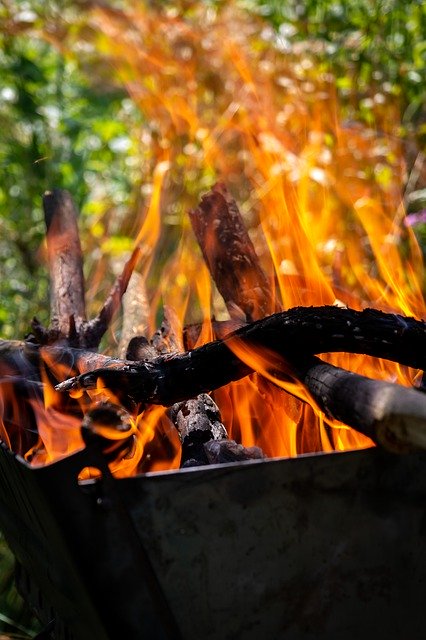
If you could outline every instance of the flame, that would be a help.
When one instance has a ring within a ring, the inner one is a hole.
[[[424,313],[422,256],[411,228],[403,225],[403,187],[406,174],[401,142],[389,123],[400,120],[394,97],[375,111],[375,128],[344,120],[338,101],[335,78],[318,63],[306,47],[283,54],[267,25],[230,2],[216,9],[206,3],[193,3],[185,16],[168,9],[139,4],[126,12],[95,5],[90,16],[92,44],[110,63],[145,117],[141,138],[145,148],[142,178],[151,184],[149,205],[139,216],[135,243],[145,250],[144,276],[151,291],[151,331],[156,329],[159,308],[165,304],[174,308],[182,325],[195,321],[204,323],[197,345],[214,338],[211,318],[227,319],[227,311],[210,278],[188,225],[187,210],[196,206],[199,195],[220,178],[229,186],[245,215],[257,253],[275,292],[277,309],[303,305],[344,304],[359,310],[368,306],[421,318]],[[325,417],[300,385],[286,377],[286,364],[269,352],[251,349],[236,339],[231,348],[258,373],[213,393],[230,436],[247,446],[260,445],[268,456],[294,456],[303,452],[340,450],[372,446],[368,438]],[[110,466],[117,476],[178,466],[179,443],[161,407],[148,407],[134,419],[134,446]],[[42,368],[46,391],[44,405],[37,421],[40,441],[26,456],[45,463],[82,446],[77,419],[57,413],[58,399]],[[419,373],[396,364],[360,355],[336,354],[324,356],[329,362],[365,375],[410,385],[417,383]],[[75,398],[82,415],[98,396]],[[67,447],[56,433],[67,433]],[[70,371],[60,371],[58,377],[63,380]],[[54,436],[48,431],[57,420]],[[169,249],[167,260],[160,252]],[[154,258],[163,265],[160,273]]]

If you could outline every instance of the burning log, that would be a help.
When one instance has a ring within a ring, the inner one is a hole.
[[[264,317],[276,310],[270,292],[270,283],[259,263],[254,247],[249,237],[236,203],[223,184],[219,183],[214,186],[211,192],[203,197],[198,208],[189,213],[193,229],[210,272],[223,298],[232,318],[239,319],[243,316],[248,321]]]
[[[418,449],[426,449],[426,396],[422,391],[368,378],[325,363],[316,358],[309,358],[302,368],[299,363],[298,378],[306,385],[321,410],[366,435],[392,452],[403,453]]]
[[[127,361],[105,357],[86,348],[80,349],[62,345],[41,346],[28,343],[2,343],[1,367],[7,376],[20,375],[25,367],[21,367],[23,360],[31,361],[33,367],[42,360],[56,379],[59,391],[93,388],[100,377],[105,386],[111,388],[125,405],[133,410],[138,403],[161,404],[167,406],[186,401],[245,376],[257,368],[245,355],[255,352],[265,364],[265,371],[277,379],[297,379],[303,382],[321,407],[330,415],[361,431],[365,428],[375,440],[386,440],[377,424],[384,416],[387,434],[389,420],[402,420],[403,429],[410,431],[412,424],[418,425],[424,418],[423,397],[398,385],[391,394],[387,383],[357,377],[311,358],[315,354],[339,351],[365,354],[393,360],[407,366],[425,369],[426,328],[423,322],[393,314],[372,310],[357,311],[333,307],[297,308],[261,319],[241,327],[222,339],[185,353],[165,354],[155,357],[153,353],[141,363],[137,352],[146,347],[136,341],[134,354],[129,346]],[[236,266],[225,246],[239,209],[223,187],[216,187],[210,195],[205,197],[198,213],[202,218],[200,237],[204,238],[206,260],[211,261],[208,239],[212,226],[223,240],[221,270],[217,271],[218,287],[226,294],[231,313],[239,309],[238,315],[254,316],[272,304],[264,276],[253,248],[248,250],[250,267],[256,275],[250,280],[240,260]],[[80,280],[77,307],[79,313],[69,313],[74,303],[68,299],[65,311],[58,311],[59,302],[51,303],[55,321],[47,333],[38,327],[45,345],[54,335],[65,337],[69,345],[75,339],[83,347],[95,348],[119,303],[138,257],[139,250],[135,250],[97,318],[86,322]],[[51,269],[56,266],[53,249],[57,239],[52,221],[65,208],[68,227],[75,230],[75,210],[62,192],[54,192],[46,199],[47,221],[50,229]],[[250,241],[240,219],[235,223],[240,233],[238,246],[235,238],[228,241],[241,253]],[[230,271],[240,274],[243,283],[239,292],[237,279],[222,286],[223,267],[227,265]],[[347,392],[346,384],[340,383],[348,377],[357,382],[362,401]],[[63,278],[55,281],[52,273],[53,285],[52,301],[57,301],[64,285]],[[378,396],[381,392],[391,399],[385,408],[378,404]],[[81,255],[77,250],[73,273],[80,273]],[[222,235],[221,221],[229,215],[230,221]],[[410,444],[423,447],[422,437]],[[82,374],[64,382],[59,381],[77,373]],[[416,405],[414,413],[409,410],[410,401]],[[394,439],[402,440],[399,432]]]
[[[35,318],[32,324],[34,335],[40,344],[52,344],[65,340],[69,345],[91,349],[96,349],[119,307],[132,274],[141,254],[140,248],[136,246],[124,267],[121,275],[117,277],[104,304],[95,318],[86,321],[85,290],[83,272],[83,260],[77,222],[78,214],[71,196],[66,190],[55,189],[44,194],[43,203],[47,235],[47,244],[50,281],[50,307],[51,325],[47,331]]]
[[[174,404],[168,412],[170,419],[178,432],[182,447],[180,467],[183,468],[210,464],[203,446],[211,440],[221,440],[227,438],[227,432],[221,421],[220,413],[218,407],[207,394],[201,394],[193,399]],[[155,361],[161,355],[169,357],[183,351],[183,344],[180,339],[181,327],[175,312],[169,307],[165,307],[163,320],[161,326],[155,333],[150,342],[143,338],[136,338],[131,341],[126,354],[130,359],[146,362]]]
[[[325,306],[305,308],[300,307],[276,314],[244,326],[222,339],[209,343],[185,353],[159,357],[151,362],[136,362],[122,361],[97,354],[90,354],[99,362],[104,359],[106,365],[65,381],[56,387],[61,392],[77,389],[93,388],[99,378],[123,399],[130,398],[137,402],[146,402],[168,406],[196,395],[219,387],[248,375],[253,369],[234,353],[236,343],[258,351],[267,350],[278,355],[287,374],[291,376],[291,366],[287,364],[298,358],[302,359],[308,355],[344,351],[388,359],[418,369],[426,368],[425,348],[426,344],[426,323],[413,319],[369,309],[361,311]],[[85,362],[87,352],[70,349],[77,362]]]
[[[169,411],[169,416],[178,432],[182,447],[180,467],[184,468],[244,460],[264,457],[263,453],[258,447],[246,448],[229,439],[226,429],[222,422],[219,408],[208,394],[202,393],[191,399],[173,404]],[[162,325],[155,333],[152,340],[152,346],[158,354],[167,355],[181,353],[183,349],[183,344],[180,338],[181,331],[180,324],[176,315],[170,307],[165,307]]]
[[[227,438],[227,432],[221,420],[219,408],[207,394],[203,393],[192,399],[173,404],[169,411],[169,416],[178,432],[182,447],[180,467],[184,468],[205,465],[209,463],[205,449],[205,444],[212,440],[222,440]],[[160,327],[155,333],[151,342],[157,354],[171,355],[183,352],[183,344],[180,338],[181,332],[180,324],[176,314],[170,307],[165,307],[163,321]]]
[[[293,356],[287,352],[287,360],[293,364],[291,374],[301,381],[328,416],[339,420],[392,449],[403,450],[406,442],[424,447],[424,434],[408,436],[408,432],[417,428],[416,420],[422,413],[422,409],[415,410],[406,405],[410,400],[406,393],[402,393],[393,385],[384,386],[367,378],[353,374],[313,358],[304,358],[304,368],[300,366],[299,354],[295,352]],[[264,287],[266,279],[235,202],[223,185],[217,186],[202,199],[200,207],[189,215],[193,228],[211,274],[224,298],[232,318],[233,298],[241,299],[245,304],[246,276],[234,268],[235,262],[243,259],[246,254],[250,256],[247,266],[252,291],[257,291],[257,307],[254,311],[255,317],[262,308],[272,304],[269,289]],[[363,341],[363,329],[357,325],[354,329],[355,339]],[[423,404],[415,391],[412,395],[413,405]],[[235,257],[228,249],[233,238],[239,238],[234,243]],[[336,338],[346,333],[344,327],[341,334],[336,327]],[[315,327],[322,331],[322,322]],[[234,277],[230,280],[227,273],[232,273]],[[347,320],[347,326],[351,327],[351,321]],[[391,428],[394,421],[396,432]],[[388,342],[383,336],[383,345]],[[221,268],[215,265],[218,260]]]
[[[47,233],[47,244],[50,280],[50,313],[51,323],[50,328],[51,338],[68,337],[73,330],[79,332],[86,320],[85,299],[85,292],[82,255],[77,222],[77,210],[69,193],[65,190],[55,189],[45,193],[43,197],[43,203]]]
[[[337,370],[342,374],[336,375],[336,368],[311,358],[310,349],[317,353],[342,350],[399,360],[408,366],[425,369],[426,325],[421,321],[372,310],[357,311],[332,307],[298,308],[277,314],[242,327],[225,338],[202,346],[186,353],[160,357],[149,363],[140,362],[134,363],[115,361],[111,367],[92,371],[59,384],[57,390],[65,391],[95,387],[99,379],[125,402],[146,402],[168,406],[217,388],[251,373],[253,369],[235,353],[235,345],[242,346],[248,352],[254,348],[258,352],[263,350],[277,355],[273,366],[275,378],[295,376],[303,382],[327,412],[362,431],[362,423],[375,426],[367,431],[369,436],[380,441],[374,429],[381,431],[382,426],[377,423],[381,411],[386,431],[399,422],[421,429],[426,422],[426,396],[419,391]],[[356,384],[360,380],[361,398],[339,383],[334,384],[325,401],[321,402],[330,380],[342,380],[343,372]],[[377,404],[383,393],[390,399],[385,407]],[[330,374],[320,385],[321,378],[328,370]],[[413,446],[423,446],[421,438]],[[336,322],[342,333],[336,334]],[[403,439],[398,431],[396,440]],[[309,365],[315,368],[311,375]],[[342,414],[342,402],[346,408]],[[410,412],[410,405],[416,408]]]

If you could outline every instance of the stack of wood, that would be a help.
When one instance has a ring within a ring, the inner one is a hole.
[[[254,368],[240,353],[255,350],[272,354],[271,374],[276,379],[302,382],[314,404],[328,415],[357,430],[391,451],[399,453],[426,448],[426,397],[421,390],[368,378],[328,364],[316,357],[320,353],[343,352],[363,354],[386,359],[421,370],[425,369],[426,326],[422,321],[370,309],[359,311],[331,306],[279,310],[272,296],[270,284],[262,268],[235,201],[221,183],[203,197],[198,208],[190,213],[191,222],[206,263],[229,312],[231,321],[211,323],[217,340],[193,349],[202,327],[194,325],[180,329],[172,309],[165,309],[163,324],[151,339],[130,334],[124,359],[107,357],[97,352],[101,339],[118,309],[140,255],[140,249],[135,249],[97,316],[89,321],[86,316],[83,262],[77,225],[77,212],[69,194],[61,189],[46,193],[44,199],[51,291],[49,328],[33,320],[32,333],[25,342],[0,342],[0,384],[4,391],[10,385],[28,400],[18,419],[13,404],[4,402],[2,438],[13,451],[23,454],[37,442],[36,424],[31,411],[31,398],[42,396],[40,361],[52,363],[48,373],[55,381],[58,394],[58,411],[79,413],[79,406],[69,395],[70,391],[91,389],[100,384],[112,391],[121,406],[103,404],[102,410],[124,435],[130,430],[126,412],[138,412],[148,404],[159,404],[169,408],[168,415],[178,431],[182,446],[181,467],[264,457],[258,447],[246,448],[229,439],[218,408],[209,394],[215,389],[251,374]],[[99,414],[94,412],[85,417],[84,428],[96,432],[94,425]]]

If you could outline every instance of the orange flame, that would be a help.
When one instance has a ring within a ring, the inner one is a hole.
[[[413,232],[403,226],[402,190],[406,173],[400,141],[388,122],[398,122],[397,105],[389,103],[377,110],[375,128],[343,120],[337,99],[334,78],[317,64],[312,53],[304,47],[284,54],[276,45],[271,29],[230,2],[218,10],[199,2],[185,17],[167,9],[137,7],[126,13],[103,6],[94,8],[90,19],[96,48],[108,58],[146,120],[141,137],[145,146],[146,170],[142,178],[153,176],[150,203],[135,242],[146,249],[145,273],[149,287],[155,251],[164,266],[152,287],[151,330],[156,326],[157,309],[164,303],[175,308],[182,324],[203,320],[199,345],[213,338],[210,318],[227,319],[224,303],[212,283],[189,230],[187,211],[196,205],[198,197],[219,178],[227,183],[240,205],[261,262],[277,295],[277,306],[345,304],[358,310],[368,306],[421,318],[424,313],[422,257]],[[248,446],[259,444],[269,456],[292,456],[309,451],[366,447],[372,443],[365,437],[324,417],[300,385],[269,373],[272,369],[285,373],[285,364],[269,353],[252,350],[235,339],[232,349],[259,373],[220,389],[214,394],[230,436]],[[137,437],[132,456],[111,465],[116,475],[177,467],[179,444],[160,407],[149,407],[135,419]],[[336,365],[370,376],[412,385],[419,373],[398,365],[361,355],[335,354],[325,358]],[[47,430],[57,418],[55,393],[47,395],[40,432],[46,462],[82,446],[76,435],[65,448]],[[159,240],[168,234],[173,251],[166,261],[158,255]],[[71,435],[78,426],[71,417],[65,430]],[[162,196],[167,172],[167,198]],[[80,398],[83,411],[88,399]]]

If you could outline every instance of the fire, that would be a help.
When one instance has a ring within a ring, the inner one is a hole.
[[[269,28],[230,3],[218,11],[199,2],[191,17],[181,17],[172,11],[137,7],[127,13],[96,6],[91,15],[93,45],[107,57],[146,119],[141,136],[149,161],[142,170],[144,177],[152,176],[150,200],[135,239],[145,253],[143,270],[151,299],[150,330],[155,330],[161,305],[173,306],[183,324],[204,321],[197,345],[213,339],[211,320],[230,317],[212,282],[188,224],[187,211],[196,205],[199,195],[220,178],[228,185],[246,218],[258,256],[269,278],[277,308],[341,303],[359,310],[368,306],[420,318],[424,313],[422,256],[413,233],[403,222],[402,193],[405,169],[400,142],[389,128],[389,120],[399,121],[395,105],[377,112],[375,129],[342,120],[336,93],[335,78],[315,65],[315,59],[307,50],[286,54],[280,51]],[[295,382],[270,374],[271,369],[285,373],[285,365],[269,353],[253,351],[235,341],[235,353],[259,372],[213,393],[230,436],[246,446],[259,445],[268,456],[294,456],[303,452],[351,449],[371,446],[371,440],[331,420],[314,407],[305,390]],[[178,466],[178,441],[161,407],[148,407],[132,420],[133,447],[111,465],[117,476]],[[26,456],[35,464],[46,463],[83,446],[79,429],[80,419],[56,411],[57,395],[43,372],[46,394],[37,424],[41,441]],[[419,373],[399,365],[365,356],[338,354],[324,357],[329,362],[368,376],[413,385]],[[168,236],[173,250],[152,282],[155,259]],[[79,398],[81,413],[86,413],[98,396]]]

